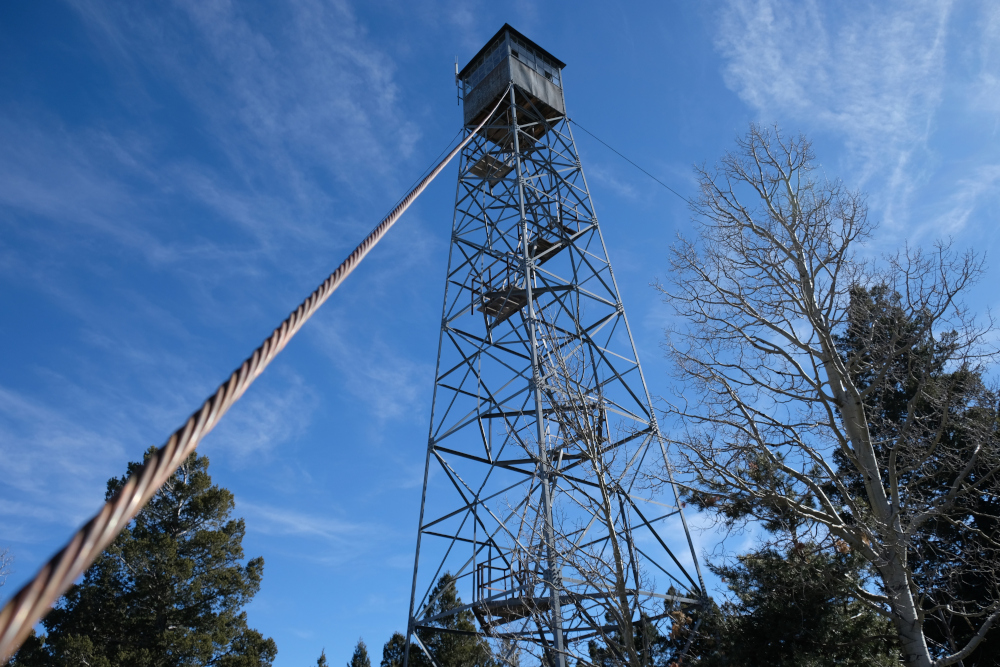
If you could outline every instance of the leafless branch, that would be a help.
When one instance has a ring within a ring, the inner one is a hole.
[[[1000,549],[978,524],[1000,496],[996,390],[985,385],[983,374],[997,353],[987,345],[993,321],[978,322],[960,301],[961,293],[983,275],[982,258],[939,242],[931,251],[907,248],[877,263],[858,256],[857,247],[873,237],[864,195],[812,176],[814,155],[808,140],[755,126],[714,169],[697,169],[702,193],[693,205],[698,239],[679,238],[671,253],[671,281],[659,286],[680,324],[667,331],[667,348],[684,390],[667,410],[676,420],[675,440],[690,498],[719,498],[714,508],[729,526],[741,521],[790,521],[815,527],[841,540],[864,557],[878,577],[880,592],[859,590],[857,599],[889,609],[903,648],[915,664],[930,667],[943,651],[929,647],[924,626],[927,610],[921,606],[931,592],[956,611],[989,620],[1000,607],[1000,593],[988,587],[970,596],[967,578],[995,580],[1000,571]],[[939,556],[930,535],[945,529],[977,541],[976,553],[953,553],[961,573],[950,577],[934,573],[928,563]],[[981,633],[994,621],[982,620]]]

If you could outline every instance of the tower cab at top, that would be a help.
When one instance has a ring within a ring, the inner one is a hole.
[[[508,89],[508,84],[513,84],[524,99],[519,101],[519,105],[531,104],[546,117],[565,115],[561,71],[566,65],[506,23],[457,75],[462,87],[464,104],[464,124],[476,126]]]

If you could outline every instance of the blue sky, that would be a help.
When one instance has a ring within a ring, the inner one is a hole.
[[[106,480],[167,436],[369,230],[457,132],[462,122],[451,75],[506,21],[564,61],[568,114],[683,194],[695,192],[691,164],[715,161],[753,119],[812,136],[824,174],[868,192],[872,218],[882,222],[871,255],[945,238],[986,253],[990,269],[968,300],[979,311],[996,304],[1000,163],[1000,7],[990,2],[537,2],[293,0],[281,3],[174,0],[155,3],[43,1],[0,4],[0,544],[16,555],[16,573],[0,593],[10,595],[100,505]],[[279,667],[311,664],[324,646],[332,662],[344,661],[360,635],[378,658],[383,642],[405,623],[455,177],[451,166],[202,445],[216,481],[233,490],[248,527],[246,552],[266,559],[263,589],[249,609],[251,625],[277,640]],[[653,395],[671,388],[660,343],[669,314],[649,283],[664,274],[670,239],[692,227],[685,204],[579,131],[579,150]],[[713,549],[715,536],[697,533],[700,548]]]

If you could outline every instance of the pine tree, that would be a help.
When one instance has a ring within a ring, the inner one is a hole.
[[[444,632],[427,629],[417,629],[418,636],[439,667],[499,667],[486,641],[478,637],[459,633],[477,631],[472,611],[466,610],[437,621],[425,621],[426,626],[440,628]],[[458,596],[454,577],[449,573],[445,573],[439,579],[430,595],[432,603],[425,613],[425,618],[432,618],[447,611],[463,606],[462,599]],[[403,634],[397,632],[385,643],[380,667],[403,667],[406,639]],[[430,662],[421,649],[411,642],[408,667],[430,667]]]
[[[890,667],[899,664],[898,643],[891,623],[856,599],[853,590],[866,564],[844,549],[831,551],[812,544],[798,542],[785,554],[767,547],[738,557],[733,563],[710,565],[712,571],[726,582],[736,598],[734,602],[725,604],[717,619],[719,640],[714,652],[693,663],[706,667],[720,665],[768,665],[776,667]]]
[[[396,631],[384,645],[383,650],[383,654],[380,667],[403,667],[406,641],[405,635]],[[411,645],[409,665],[412,667],[425,667],[429,664],[416,646]]]
[[[322,649],[319,657],[317,661],[317,667],[328,667],[328,663],[325,654],[325,649]]]
[[[940,653],[952,652],[965,645],[977,630],[972,623],[961,621],[962,614],[981,615],[981,610],[997,603],[996,581],[1000,568],[1000,550],[992,536],[1000,534],[1000,486],[995,475],[1000,465],[1000,432],[998,428],[998,392],[984,383],[984,370],[971,364],[949,364],[958,334],[928,330],[918,318],[906,318],[901,296],[884,285],[852,288],[848,325],[837,346],[846,363],[865,369],[870,339],[916,341],[903,353],[895,356],[887,371],[879,375],[863,371],[853,377],[859,387],[870,392],[865,399],[871,418],[868,426],[878,442],[898,445],[898,467],[910,466],[914,469],[903,478],[929,497],[942,498],[948,491],[949,476],[968,461],[973,461],[965,484],[981,488],[979,494],[969,494],[949,519],[935,518],[911,540],[915,581],[927,594],[922,605],[928,610],[923,632]],[[993,646],[1000,638],[1000,624],[993,624],[981,645],[962,661],[966,667],[994,667],[1000,664],[1000,652]],[[840,451],[834,453],[839,474],[853,491],[865,484]],[[921,442],[907,443],[903,425],[915,422],[924,424],[922,441],[940,441],[936,451],[926,454]],[[875,450],[882,470],[889,468],[889,447],[882,444]],[[944,394],[952,395],[950,410],[941,411],[936,396]],[[840,495],[831,485],[827,491],[833,498]],[[915,466],[910,462],[920,457],[927,457]],[[845,511],[848,521],[855,518]]]
[[[996,573],[1000,571],[1000,553],[991,536],[1000,533],[1000,497],[994,473],[1000,464],[1000,438],[997,433],[997,393],[984,385],[982,368],[949,364],[955,334],[929,331],[919,321],[906,316],[898,295],[885,286],[852,288],[849,319],[836,344],[846,366],[862,369],[851,378],[864,391],[869,430],[877,444],[875,453],[883,472],[890,466],[889,445],[896,445],[896,461],[902,482],[914,493],[935,497],[948,492],[946,481],[957,465],[973,461],[966,483],[982,485],[980,494],[969,494],[948,520],[934,520],[910,539],[915,585],[929,593],[922,602],[927,614],[923,629],[936,655],[952,652],[966,644],[976,631],[974,624],[958,622],[962,608],[974,614],[996,602]],[[734,523],[753,516],[773,535],[772,545],[742,556],[733,564],[711,566],[716,573],[726,578],[738,601],[725,607],[718,630],[725,659],[748,664],[805,665],[894,664],[898,642],[885,641],[877,651],[886,623],[867,607],[858,588],[872,572],[846,544],[827,536],[822,547],[795,538],[801,522],[777,505],[752,501],[740,502],[708,491],[689,495],[691,502]],[[963,660],[966,667],[994,667],[1000,663],[1000,654],[993,646],[1000,632],[996,625],[987,632],[985,641]],[[863,498],[864,481],[839,450],[832,455],[839,477],[856,499]],[[895,355],[879,374],[870,373],[867,356],[887,345],[873,345],[871,341],[897,341],[903,352]],[[758,460],[754,475],[769,478],[772,489],[792,489],[773,468]],[[871,509],[861,503],[857,517],[845,507],[841,518],[851,525]],[[822,490],[837,502],[843,497],[834,483],[823,485]],[[949,410],[940,411],[938,394],[949,393]],[[940,445],[928,455],[927,443],[939,438]],[[926,456],[920,465],[911,465],[910,460]]]
[[[347,663],[347,667],[371,667],[371,663],[368,654],[366,645],[360,637],[353,653],[351,660]]]
[[[436,632],[429,630],[417,630],[420,638],[439,667],[496,667],[496,663],[487,643],[478,637],[450,632]],[[426,611],[425,617],[430,618],[464,605],[458,595],[454,577],[449,573],[443,573],[431,593],[430,598],[433,602]],[[476,628],[473,614],[469,609],[429,624],[447,630],[475,632]]]
[[[208,472],[209,458],[192,454],[87,571],[81,583],[72,587],[43,621],[47,634],[27,641],[11,664],[16,667],[39,665],[89,665],[93,667],[185,667],[192,665],[211,665],[215,667],[269,667],[278,652],[275,642],[248,626],[246,613],[241,610],[260,589],[264,560],[255,557],[244,564],[242,542],[245,532],[244,520],[229,518],[235,504],[232,492],[213,484]],[[111,498],[141,465],[130,462],[127,475],[108,481],[107,498]]]

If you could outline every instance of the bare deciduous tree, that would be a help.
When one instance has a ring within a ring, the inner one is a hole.
[[[960,386],[962,377],[980,378],[993,355],[983,344],[991,325],[979,326],[957,299],[982,273],[982,262],[971,253],[957,254],[941,243],[929,254],[907,249],[880,262],[860,259],[856,248],[873,234],[864,197],[836,183],[815,178],[809,141],[754,126],[714,170],[699,169],[700,196],[693,206],[699,231],[697,241],[681,239],[671,250],[672,279],[662,290],[680,323],[668,331],[667,346],[685,390],[669,410],[679,419],[675,443],[692,498],[731,522],[749,518],[800,526],[864,557],[876,574],[877,588],[856,587],[856,596],[893,621],[908,665],[944,667],[969,656],[1000,614],[998,539],[980,528],[999,495],[996,393],[981,384],[974,390]],[[977,545],[972,554],[954,550],[964,572],[977,574],[986,586],[972,599],[956,581],[962,577],[921,567],[935,541],[928,536],[943,526]],[[924,625],[930,621],[970,624],[974,629],[964,646],[929,644]]]

